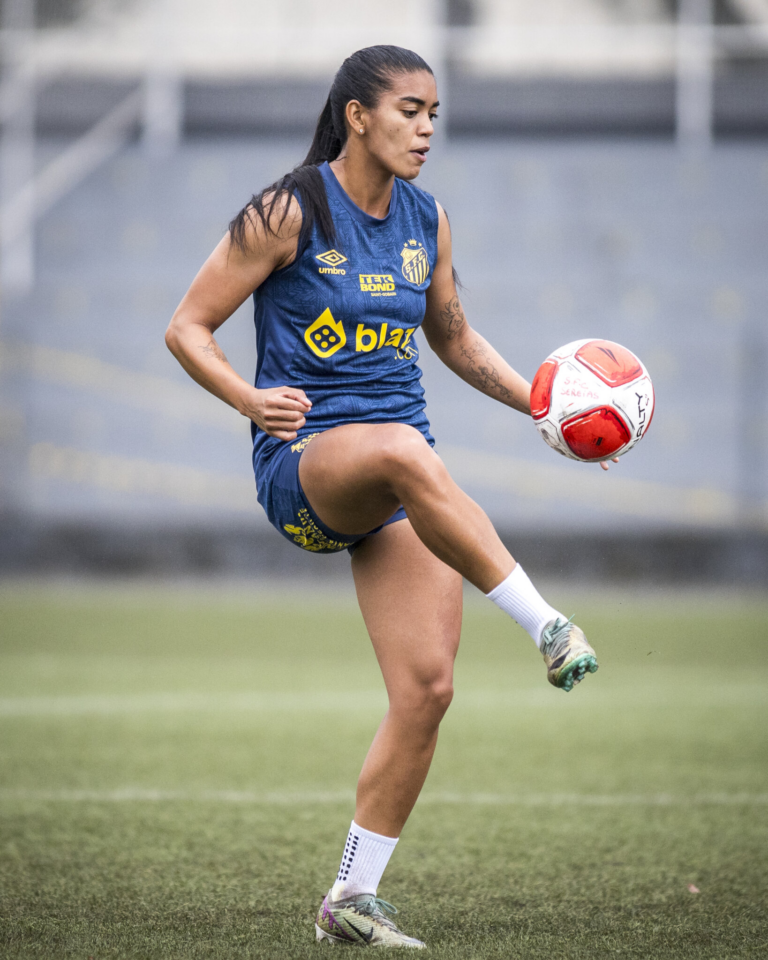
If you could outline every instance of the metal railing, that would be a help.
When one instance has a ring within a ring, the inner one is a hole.
[[[45,77],[35,74],[33,0],[4,0],[4,27],[0,34],[0,53],[3,65],[0,100],[0,296],[25,294],[34,281],[34,223],[58,200],[122,148],[139,126],[148,151],[155,156],[169,155],[177,146],[184,125],[182,71],[177,60],[177,21],[172,17],[174,0],[163,0],[154,6],[153,31],[141,91],[132,94],[45,168],[37,172],[35,156],[35,91]],[[677,24],[582,26],[518,26],[493,31],[494,43],[519,48],[572,48],[581,44],[611,50],[619,62],[622,50],[636,50],[638,43],[646,43],[668,53],[676,78],[676,137],[681,150],[700,154],[708,150],[713,138],[713,87],[715,62],[721,55],[768,51],[768,25],[713,26],[713,0],[680,0]],[[443,27],[435,25],[430,45],[438,76],[445,75],[448,64],[460,59],[462,50],[483,43],[488,27]]]

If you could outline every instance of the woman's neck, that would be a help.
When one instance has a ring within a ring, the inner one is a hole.
[[[345,149],[337,160],[331,162],[330,166],[342,187],[353,202],[362,210],[371,216],[382,219],[388,215],[394,182],[394,175],[370,162],[370,158],[366,158],[367,162],[360,158],[351,156]]]

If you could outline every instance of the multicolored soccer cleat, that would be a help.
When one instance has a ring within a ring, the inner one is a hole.
[[[549,623],[543,630],[540,650],[544,657],[549,683],[568,692],[583,679],[587,672],[594,673],[598,668],[595,652],[588,642],[582,630],[572,622],[557,618]]]
[[[316,917],[315,926],[317,941],[327,940],[332,944],[340,943],[363,946],[425,948],[424,943],[401,932],[387,914],[397,914],[396,907],[371,894],[362,894],[333,902],[330,891],[324,899]]]

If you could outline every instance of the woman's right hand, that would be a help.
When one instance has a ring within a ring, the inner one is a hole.
[[[312,405],[303,390],[285,386],[262,389],[252,388],[246,397],[240,412],[250,419],[270,436],[285,441],[296,440],[298,430],[303,427]]]

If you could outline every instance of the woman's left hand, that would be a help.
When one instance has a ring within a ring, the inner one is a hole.
[[[605,471],[610,470],[610,464],[606,461],[600,461],[600,467]],[[619,463],[619,457],[614,457],[616,458],[612,458],[611,462],[615,463]]]

